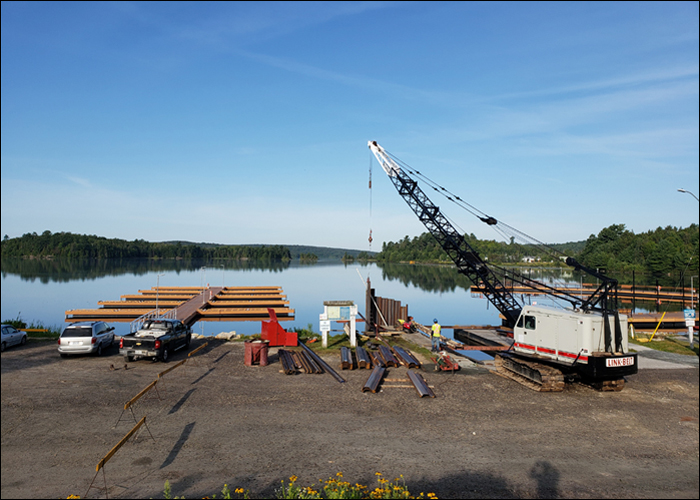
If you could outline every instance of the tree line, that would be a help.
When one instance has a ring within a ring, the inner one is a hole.
[[[480,240],[472,234],[465,235],[465,240],[485,261],[500,265],[510,265],[535,262],[557,263],[562,256],[571,256],[587,267],[620,272],[636,271],[658,275],[674,273],[698,272],[699,238],[698,224],[693,224],[685,229],[669,226],[637,234],[627,229],[624,224],[615,224],[601,230],[597,235],[591,235],[586,241],[548,245],[561,253],[559,257],[541,247],[492,240]],[[430,233],[424,233],[411,239],[407,236],[397,242],[385,242],[375,259],[380,262],[451,263],[447,255]]]
[[[113,238],[107,238],[94,235],[83,235],[66,232],[53,233],[47,230],[40,235],[36,233],[27,233],[18,238],[9,238],[6,234],[1,243],[2,258],[20,257],[44,259],[48,258],[89,259],[97,260],[106,259],[142,258],[151,259],[204,259],[253,260],[275,262],[283,262],[291,260],[291,253],[287,247],[278,245],[262,246],[217,245],[176,242],[154,243],[139,239],[131,241]]]

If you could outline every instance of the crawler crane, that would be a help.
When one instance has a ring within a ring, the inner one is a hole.
[[[456,265],[458,272],[482,287],[484,296],[502,313],[504,327],[513,328],[513,348],[496,356],[496,366],[500,373],[538,391],[562,391],[567,379],[579,379],[600,390],[619,391],[624,387],[624,377],[637,373],[638,365],[637,354],[628,352],[627,317],[617,311],[617,281],[596,270],[583,266],[570,256],[565,259],[568,266],[597,278],[599,284],[596,290],[585,299],[513,271],[486,263],[443,213],[425,194],[415,178],[426,178],[421,173],[412,169],[390,154],[374,141],[369,141],[368,146],[402,197]],[[561,308],[521,304],[507,286],[508,281],[531,288],[536,293],[568,302],[567,307]],[[490,216],[470,210],[483,222],[498,229],[506,228],[520,235],[524,234]],[[447,199],[463,206],[473,207],[444,188],[433,186],[436,191],[444,193]]]

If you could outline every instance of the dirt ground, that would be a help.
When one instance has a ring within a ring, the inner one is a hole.
[[[133,410],[137,419],[147,415],[147,427],[115,454],[104,469],[109,498],[161,498],[165,479],[171,482],[173,495],[199,498],[219,493],[224,484],[249,489],[253,497],[272,497],[281,480],[297,475],[300,486],[313,485],[342,471],[346,480],[375,487],[378,471],[391,480],[402,474],[412,494],[433,492],[442,498],[632,498],[699,498],[698,369],[644,370],[630,379],[621,393],[600,393],[576,384],[559,393],[537,393],[478,367],[455,373],[422,372],[438,397],[421,399],[408,383],[385,381],[381,393],[361,393],[370,370],[339,371],[339,358],[325,358],[348,382],[341,384],[329,375],[283,375],[276,354],[268,367],[244,367],[244,344],[211,341],[196,362],[176,368],[158,383],[160,398],[142,399]],[[1,371],[2,437],[2,498],[43,498],[85,495],[99,461],[131,428],[135,422],[128,411],[119,420],[123,405],[156,378],[156,374],[187,356],[177,352],[169,364],[144,360],[131,363],[127,371],[115,348],[107,356],[60,359],[54,342],[32,342],[2,353]],[[387,379],[406,379],[406,368],[390,368]],[[104,496],[104,492],[92,489],[88,497]],[[95,484],[105,484],[101,472]]]

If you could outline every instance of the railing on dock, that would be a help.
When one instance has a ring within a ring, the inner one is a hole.
[[[149,320],[160,319],[177,319],[177,310],[174,308],[169,310],[164,313],[157,309],[144,314],[131,322],[130,323],[130,333],[134,333],[140,329],[143,325],[145,321]]]

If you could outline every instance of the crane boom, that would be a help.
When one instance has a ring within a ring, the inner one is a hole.
[[[473,283],[483,284],[485,297],[505,316],[507,324],[511,326],[515,324],[521,312],[521,307],[513,295],[505,286],[500,279],[450,222],[425,194],[411,177],[374,141],[369,141],[368,146],[373,153],[401,196],[436,240],[447,253],[458,269],[458,272],[468,277]]]

